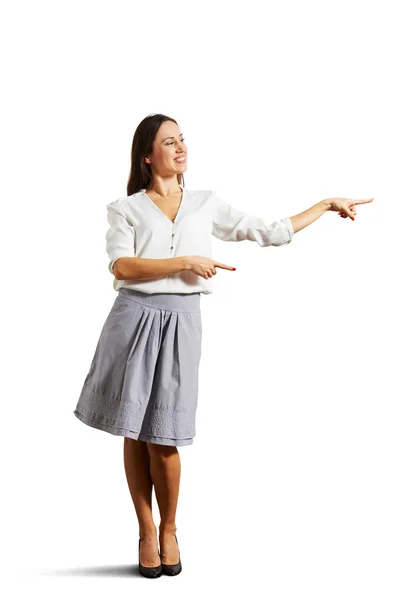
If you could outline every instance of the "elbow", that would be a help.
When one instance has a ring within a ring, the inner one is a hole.
[[[127,278],[126,275],[124,266],[125,266],[126,261],[124,258],[120,258],[115,261],[115,262],[113,266],[113,273],[116,280],[123,280]]]

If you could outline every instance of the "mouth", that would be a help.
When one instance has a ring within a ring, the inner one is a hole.
[[[183,164],[186,163],[186,157],[185,156],[181,157],[178,157],[173,160],[179,164]]]

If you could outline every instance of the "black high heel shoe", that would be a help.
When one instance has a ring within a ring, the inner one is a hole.
[[[139,554],[139,573],[144,576],[150,578],[156,578],[161,576],[163,571],[162,570],[162,564],[159,565],[155,567],[147,567],[141,564],[140,561],[140,545],[141,539],[139,536],[139,546],[138,550]],[[160,553],[158,553],[159,555],[160,557]]]
[[[162,569],[162,573],[164,574],[173,576],[174,575],[178,575],[182,570],[182,566],[180,558],[180,551],[179,554],[179,562],[173,565],[169,565],[164,563],[161,563]],[[178,546],[178,542],[176,534],[175,535],[176,541],[176,542]]]

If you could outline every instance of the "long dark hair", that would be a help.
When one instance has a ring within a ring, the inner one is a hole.
[[[148,187],[152,180],[152,174],[150,165],[144,162],[144,157],[152,152],[153,141],[161,124],[167,120],[175,122],[178,125],[176,120],[163,114],[157,114],[153,113],[144,118],[139,124],[134,134],[132,143],[131,154],[131,168],[127,186],[127,195],[131,195],[139,191]],[[179,185],[184,186],[183,172],[177,176]]]

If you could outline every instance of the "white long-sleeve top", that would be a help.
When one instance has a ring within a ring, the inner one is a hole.
[[[261,246],[281,246],[291,242],[294,234],[292,222],[288,216],[271,224],[264,218],[248,214],[233,207],[211,190],[201,190],[191,191],[181,186],[183,190],[182,200],[174,221],[170,220],[150,198],[143,189],[131,195],[119,198],[107,205],[107,218],[110,226],[106,234],[106,248],[109,259],[108,267],[112,275],[115,261],[122,257],[134,257],[158,259],[164,259],[190,255],[197,255],[213,258],[211,234],[223,241],[239,241],[248,240],[257,242]],[[213,278],[205,279],[189,270],[184,270],[179,273],[147,280],[118,280],[114,278],[113,286],[116,291],[123,287],[135,289],[148,294],[159,293],[195,293],[211,294],[213,290]]]

